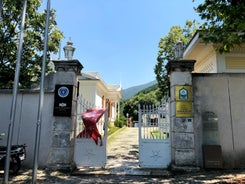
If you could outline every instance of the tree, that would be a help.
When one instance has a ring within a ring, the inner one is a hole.
[[[155,91],[151,91],[151,92],[144,94],[145,93],[140,93],[138,94],[132,98],[124,102],[123,107],[123,113],[126,118],[127,115],[125,114],[127,114],[134,119],[132,120],[138,120],[138,107],[139,103],[142,107],[142,105],[155,105],[159,102],[156,100],[156,96]]]
[[[200,28],[200,35],[206,43],[210,42],[215,44],[218,46],[217,48],[220,53],[230,52],[232,48],[236,45],[240,45],[245,43],[245,0],[205,0],[205,2],[197,7],[196,10],[199,14],[202,20],[206,20]]]
[[[25,27],[24,43],[23,45],[21,65],[20,69],[19,88],[30,88],[32,84],[38,82],[40,78],[41,73],[41,69],[42,57],[44,45],[44,36],[46,13],[45,11],[41,13],[37,11],[41,4],[41,0],[28,0],[27,5]],[[14,80],[15,70],[18,42],[18,35],[20,31],[21,15],[22,13],[23,1],[17,0],[3,0],[2,20],[0,23],[0,65],[1,63],[0,72],[1,73],[0,80],[0,88],[12,88]],[[52,9],[50,15],[49,37],[47,63],[49,62],[49,56],[51,52],[56,53],[58,52],[59,45],[63,35],[56,26],[57,24],[55,20],[55,11],[56,10]],[[50,72],[50,68],[47,64],[46,71],[46,72]]]
[[[168,61],[172,59],[174,59],[174,47],[176,43],[180,41],[186,44],[188,43],[194,34],[197,29],[197,24],[195,21],[191,21],[187,20],[183,29],[179,26],[172,26],[167,36],[160,38],[159,44],[158,46],[159,48],[157,60],[157,64],[155,66],[154,71],[156,75],[156,79],[158,83],[159,91],[158,89],[157,96],[158,100],[160,100],[164,98],[168,93],[169,89],[169,80],[167,74],[167,72],[165,66]]]

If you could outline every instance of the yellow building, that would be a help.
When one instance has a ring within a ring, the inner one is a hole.
[[[206,44],[200,37],[198,32],[197,32],[187,46],[183,54],[183,59],[187,59],[196,60],[193,73],[245,73],[245,45],[241,46],[236,46],[230,53],[220,54],[217,50],[216,52],[217,45],[210,43]]]

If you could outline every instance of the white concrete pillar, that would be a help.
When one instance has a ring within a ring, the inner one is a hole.
[[[49,84],[49,89],[52,85],[55,92],[54,98],[54,113],[53,111],[54,121],[52,123],[51,143],[49,153],[48,167],[56,169],[72,169],[73,165],[74,140],[75,134],[76,123],[77,113],[77,100],[78,82],[77,75],[79,74],[83,67],[78,60],[56,60],[58,61],[53,61],[55,66],[56,72],[54,75],[52,84]],[[62,101],[67,95],[71,95],[71,97],[68,101]]]
[[[182,167],[189,166],[194,167],[197,165],[197,161],[195,151],[195,140],[193,124],[194,124],[193,119],[193,108],[192,85],[192,73],[194,66],[195,60],[170,60],[166,67],[170,78],[170,104],[171,112],[170,116],[171,126],[171,151],[172,165],[176,167]]]

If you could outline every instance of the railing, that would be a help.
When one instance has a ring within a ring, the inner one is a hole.
[[[85,126],[82,117],[82,113],[88,110],[89,109],[102,109],[101,107],[95,106],[96,105],[89,102],[85,99],[81,97],[79,97],[77,101],[77,120],[76,131],[76,135],[80,135],[79,134],[83,136],[79,138],[90,138],[90,135],[89,137],[86,131],[89,131],[91,131],[87,129],[87,130],[85,128]],[[102,137],[105,136],[105,124],[107,121],[107,108],[104,114],[96,124],[96,125],[98,132]],[[84,130],[84,133],[82,134],[79,133],[83,132]],[[90,129],[93,129],[92,125]]]
[[[141,139],[168,139],[170,136],[170,132],[169,115],[168,111],[169,111],[168,103],[167,102],[157,106],[153,105],[143,105],[141,108],[140,104],[138,108],[139,116],[139,124],[140,128],[139,135]]]

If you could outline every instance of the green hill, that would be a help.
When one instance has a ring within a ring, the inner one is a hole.
[[[152,81],[148,83],[132,87],[125,89],[122,90],[122,100],[126,100],[133,97],[134,96],[140,92],[147,93],[147,91],[155,90],[153,89],[156,87],[152,87],[157,84],[157,81],[155,80],[153,81]]]

